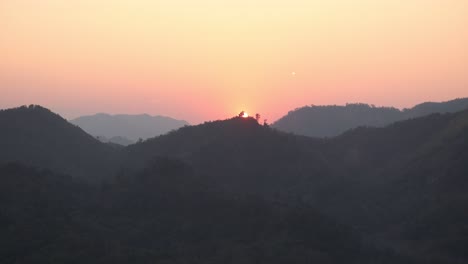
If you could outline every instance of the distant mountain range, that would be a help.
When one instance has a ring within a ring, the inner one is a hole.
[[[271,126],[286,132],[291,132],[300,135],[304,135],[314,137],[331,137],[336,136],[350,129],[361,126],[382,127],[397,121],[419,117],[434,113],[450,113],[468,109],[468,98],[463,98],[445,102],[437,103],[431,102],[423,103],[409,109],[400,110],[392,107],[376,107],[372,105],[364,104],[348,104],[344,106],[331,105],[329,106],[307,106],[290,111],[287,115],[281,118]]]
[[[70,262],[91,263],[196,263],[200,261],[210,263],[416,263],[467,263],[468,234],[466,228],[468,197],[468,110],[442,114],[438,113],[396,122],[383,127],[358,127],[332,138],[315,138],[285,133],[260,124],[253,118],[235,118],[186,127],[125,147],[117,147],[101,142],[47,109],[37,106],[30,106],[0,111],[0,229],[0,263]]]
[[[143,140],[160,135],[187,125],[189,125],[186,121],[173,119],[173,118],[161,116],[151,116],[146,114],[140,115],[116,115],[102,114],[103,113],[90,116],[83,116],[69,121],[78,126],[88,133],[94,136],[103,142],[109,142],[123,145],[125,146],[136,142],[141,139]]]

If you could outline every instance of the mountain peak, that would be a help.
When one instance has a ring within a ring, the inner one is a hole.
[[[2,112],[7,112],[26,113],[44,113],[53,115],[57,116],[59,115],[52,112],[52,111],[40,105],[31,104],[29,105],[24,105],[19,107],[7,109],[4,109],[0,110]]]

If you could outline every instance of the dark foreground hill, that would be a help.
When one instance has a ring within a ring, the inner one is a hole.
[[[186,121],[173,119],[173,118],[163,116],[137,115],[121,115],[95,114],[97,115],[79,117],[69,122],[78,126],[91,135],[98,137],[102,137],[110,139],[110,142],[120,144],[129,145],[130,142],[134,143],[141,139],[146,139],[161,135],[189,124]]]
[[[468,109],[468,98],[465,98],[439,103],[428,102],[417,105],[412,108],[401,110],[391,107],[375,107],[371,105],[363,104],[348,104],[345,106],[307,106],[290,111],[287,115],[275,122],[272,126],[280,130],[297,134],[315,137],[331,137],[336,136],[350,129],[361,126],[382,127],[397,121],[424,116],[435,113],[451,113]]]
[[[115,156],[115,152],[114,148],[100,142],[77,127],[69,123],[64,119],[58,115],[53,113],[49,110],[39,106],[32,105],[0,111],[0,163],[16,161],[41,168],[47,168],[79,177],[91,179],[95,179],[108,174]]]
[[[330,199],[325,208],[333,215],[373,236],[379,243],[392,244],[400,250],[419,256],[425,257],[426,261],[436,259],[443,263],[463,263],[468,260],[468,256],[465,249],[468,244],[468,234],[464,218],[468,220],[468,214],[465,209],[468,203],[468,110],[453,114],[436,114],[422,118],[397,123],[385,128],[361,128],[346,133],[327,144],[327,151],[334,153],[331,158],[347,170],[354,183],[345,186]]]
[[[71,178],[46,171],[40,171],[16,164],[0,167],[1,182],[0,189],[0,246],[0,263],[13,263],[390,263],[403,260],[388,252],[381,252],[363,246],[359,238],[348,229],[306,207],[288,207],[251,198],[230,199],[218,193],[206,192],[202,183],[192,175],[191,168],[179,161],[164,159],[154,161],[150,167],[130,178],[122,178],[112,184],[104,185],[99,188],[78,183]]]

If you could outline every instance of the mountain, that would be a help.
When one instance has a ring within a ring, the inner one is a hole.
[[[0,234],[0,263],[216,263],[376,263],[378,251],[363,246],[358,237],[345,227],[305,207],[286,207],[279,204],[272,204],[253,198],[229,199],[220,194],[205,191],[203,185],[192,173],[189,166],[177,160],[160,159],[144,170],[128,178],[122,178],[111,184],[98,188],[77,182],[69,177],[16,164],[0,165]],[[380,263],[402,263],[403,259],[382,251]]]
[[[348,223],[363,227],[370,233],[379,233],[380,238],[385,236],[385,243],[391,240],[394,246],[404,250],[411,248],[414,254],[425,256],[426,260],[435,259],[447,263],[465,263],[468,256],[462,246],[468,244],[468,234],[462,220],[468,217],[465,209],[468,204],[467,192],[468,188],[468,164],[468,110],[453,114],[437,114],[397,123],[385,128],[362,128],[343,134],[327,148],[333,149],[335,160],[349,171],[353,171],[356,178],[355,187],[349,185],[346,191],[340,193],[341,198],[333,198],[347,202],[347,206],[354,208],[353,212],[344,213],[335,211],[334,215],[338,215]]]
[[[219,183],[216,188],[228,193],[259,194],[269,193],[270,196],[281,196],[295,188],[304,189],[309,187],[303,184],[305,179],[311,178],[316,179],[321,178],[326,179],[330,174],[328,161],[323,159],[319,149],[322,141],[304,137],[300,137],[273,130],[267,126],[260,126],[255,119],[237,117],[228,120],[209,122],[200,125],[184,127],[178,130],[128,147],[122,152],[124,158],[120,163],[123,171],[134,171],[145,167],[147,163],[154,158],[166,156],[181,159],[190,164],[206,177],[212,177],[212,181]],[[310,188],[317,189],[319,185]],[[289,176],[294,173],[294,177]]]
[[[47,168],[75,176],[92,180],[103,177],[109,173],[109,169],[115,157],[116,153],[115,149],[107,145],[100,142],[79,128],[69,123],[63,118],[40,106],[32,105],[11,109],[1,110],[0,114],[0,163],[17,161],[25,164],[42,168]]]
[[[468,109],[468,98],[463,98],[441,103],[434,103],[430,102],[417,105],[413,108],[401,110],[391,107],[376,107],[372,105],[362,104],[348,104],[345,106],[307,106],[290,111],[287,115],[281,118],[271,126],[283,131],[295,133],[295,134],[316,137],[331,137],[339,135],[347,130],[361,126],[383,127],[397,121],[419,117],[434,113],[450,113]]]
[[[468,109],[457,113],[432,114],[397,122],[381,127],[359,127],[332,138],[314,138],[286,133],[258,123],[254,118],[235,118],[186,127],[125,147],[116,147],[101,143],[89,136],[92,141],[113,153],[111,165],[117,176],[93,185],[80,182],[79,178],[16,164],[0,165],[0,234],[0,263],[25,263],[50,262],[51,256],[59,262],[116,263],[138,262],[179,263],[392,263],[467,263],[468,233],[466,227],[468,199]],[[71,125],[46,110],[45,115],[66,127]],[[17,116],[6,123],[20,122],[31,115]],[[35,137],[36,144],[41,146],[48,138]],[[57,131],[53,122],[43,126]],[[16,133],[9,133],[8,139],[17,137]],[[21,111],[35,111],[35,106]],[[57,140],[58,145],[68,141]]]
[[[137,115],[119,115],[98,114],[90,116],[85,116],[69,121],[78,126],[88,133],[96,137],[101,137],[119,139],[110,142],[119,144],[122,143],[126,145],[130,142],[135,142],[141,139],[146,139],[160,135],[179,128],[188,125],[187,121],[178,120],[163,116]]]
[[[198,177],[210,181],[212,188],[232,197],[255,196],[270,202],[280,202],[289,206],[305,204],[357,231],[369,243],[422,263],[465,263],[468,259],[462,246],[468,244],[468,238],[463,220],[467,216],[464,209],[468,203],[467,165],[468,153],[468,110],[456,113],[436,114],[394,123],[382,128],[357,128],[335,138],[317,139],[287,134],[258,124],[254,119],[236,118],[183,128],[177,131],[130,146],[123,151],[127,163],[122,170],[128,172],[143,167],[154,158],[168,156],[183,160],[192,166]]]

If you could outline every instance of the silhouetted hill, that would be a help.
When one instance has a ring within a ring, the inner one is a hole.
[[[147,161],[160,156],[167,156],[181,159],[194,166],[198,173],[212,176],[214,181],[219,183],[218,188],[226,192],[239,192],[256,194],[268,192],[270,196],[280,196],[286,191],[289,195],[291,189],[308,187],[303,185],[304,179],[311,178],[318,179],[311,182],[319,182],[319,178],[328,177],[330,167],[327,160],[323,159],[317,147],[322,144],[320,140],[315,140],[305,137],[299,137],[274,130],[266,126],[259,125],[255,119],[236,117],[228,120],[209,122],[200,125],[184,127],[176,131],[127,147],[124,151],[125,158],[121,165],[126,166],[125,170],[144,167]],[[318,189],[318,185],[312,188]]]
[[[283,131],[295,133],[295,134],[316,137],[331,137],[339,135],[347,130],[361,126],[383,127],[397,121],[413,118],[420,117],[434,113],[448,113],[460,111],[468,108],[468,98],[464,98],[440,103],[434,103],[430,102],[417,105],[409,109],[400,110],[390,107],[377,107],[365,104],[348,104],[345,106],[307,106],[291,111],[285,116],[275,122],[272,126]]]
[[[355,180],[349,183],[338,192],[334,192],[328,198],[324,197],[324,210],[363,231],[372,235],[375,244],[390,245],[396,249],[413,255],[426,262],[430,260],[445,263],[465,263],[468,257],[461,247],[468,244],[468,238],[463,221],[468,215],[463,208],[468,204],[468,167],[466,161],[468,157],[468,110],[452,114],[437,114],[396,123],[384,128],[357,128],[329,141],[326,146],[329,156]]]
[[[362,247],[358,238],[346,228],[305,207],[285,207],[250,198],[230,199],[219,194],[206,192],[192,173],[190,167],[177,160],[159,159],[146,169],[131,177],[121,178],[114,183],[97,188],[76,182],[71,178],[45,171],[41,171],[15,164],[0,166],[0,224],[0,263],[6,263],[220,263],[374,263],[379,259],[377,251]],[[382,263],[391,263],[400,259],[385,252]]]
[[[75,176],[91,179],[100,178],[107,174],[115,155],[114,148],[100,142],[77,127],[69,123],[58,115],[40,106],[31,105],[17,108],[0,111],[0,162],[7,162],[18,161],[26,164],[43,168],[48,168]]]
[[[210,122],[197,126],[189,127],[128,147],[124,152],[130,164],[124,171],[132,167],[142,168],[146,162],[157,156],[167,156],[179,158],[192,165],[196,174],[212,183],[215,189],[234,196],[256,195],[268,201],[279,201],[291,205],[304,203],[363,233],[371,243],[394,250],[399,254],[412,256],[414,260],[424,263],[461,263],[468,258],[459,247],[452,244],[456,241],[467,242],[461,219],[466,216],[464,209],[468,199],[466,195],[468,168],[465,164],[468,145],[468,111],[451,114],[437,114],[395,123],[383,128],[357,128],[335,138],[321,140],[282,133],[268,127],[258,125],[254,119],[233,118],[229,120]],[[416,231],[424,241],[411,241]],[[449,228],[448,233],[443,233],[443,228]]]
[[[410,109],[404,109],[403,111],[407,118],[422,117],[420,116],[428,115],[434,113],[451,113],[460,111],[468,109],[468,98],[462,98],[444,102],[440,103],[432,102],[428,102],[417,105]]]
[[[92,116],[85,116],[69,121],[78,126],[88,133],[96,137],[112,138],[117,137],[125,138],[133,142],[137,142],[140,139],[146,139],[161,135],[189,124],[186,121],[178,120],[171,118],[162,116],[138,115],[119,115],[97,114]],[[129,142],[116,141],[115,143],[127,143]]]

